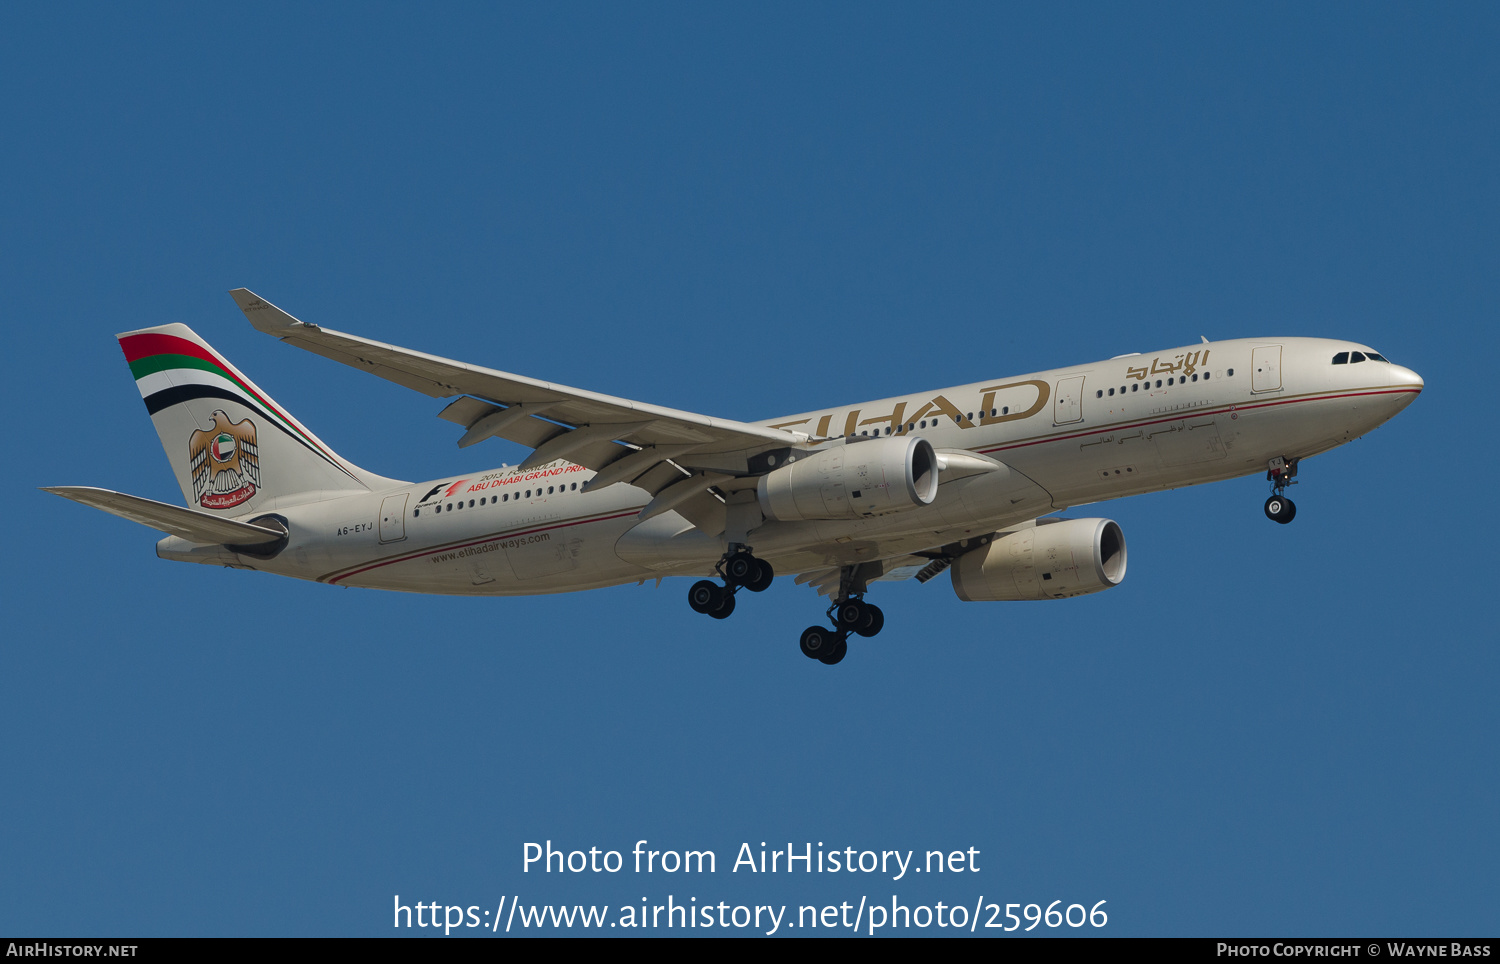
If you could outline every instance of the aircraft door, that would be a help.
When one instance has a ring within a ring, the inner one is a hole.
[[[1054,414],[1054,423],[1059,425],[1082,420],[1081,402],[1085,375],[1059,379],[1057,385]]]
[[[1252,393],[1276,391],[1282,389],[1280,367],[1282,345],[1255,347],[1252,353]]]
[[[386,543],[404,540],[405,536],[404,528],[405,510],[408,498],[407,492],[402,494],[388,497],[383,500],[379,530],[381,543]]]

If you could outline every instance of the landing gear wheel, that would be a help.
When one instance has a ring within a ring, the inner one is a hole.
[[[718,619],[724,619],[731,615],[735,608],[735,598],[733,594],[728,592],[724,592],[721,605],[708,613],[712,617]]]
[[[688,596],[689,605],[696,613],[711,614],[722,606],[726,594],[724,589],[712,581],[706,580],[700,580],[691,587]]]
[[[1270,519],[1281,524],[1288,524],[1294,519],[1296,512],[1295,504],[1289,499],[1280,495],[1273,495],[1266,501],[1264,509],[1266,516]]]
[[[870,623],[869,607],[862,600],[850,599],[838,604],[833,616],[841,630],[859,632]]]
[[[763,560],[756,560],[758,567],[758,572],[754,578],[744,583],[744,587],[753,592],[762,592],[770,586],[775,575],[772,566]]]
[[[833,665],[839,663],[845,656],[847,652],[847,642],[846,637],[841,634],[837,637],[837,641],[832,651],[823,656],[819,657],[819,661],[827,665]]]
[[[855,629],[862,637],[874,637],[880,632],[884,624],[884,618],[882,610],[873,604],[866,604],[866,608],[869,614],[869,621],[866,627]]]
[[[759,561],[747,552],[737,552],[726,560],[723,567],[723,574],[727,584],[734,586],[747,585],[759,577]]]
[[[800,641],[800,646],[803,654],[812,659],[821,659],[835,650],[840,639],[838,634],[833,630],[823,626],[812,626],[803,631]]]

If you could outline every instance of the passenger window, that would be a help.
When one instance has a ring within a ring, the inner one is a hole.
[[[1111,396],[1111,397],[1115,395],[1115,389],[1111,387],[1108,391],[1109,396]]]

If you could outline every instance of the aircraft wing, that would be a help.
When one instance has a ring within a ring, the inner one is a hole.
[[[518,468],[523,470],[561,458],[598,471],[588,488],[600,488],[618,482],[630,482],[656,495],[703,472],[731,476],[749,471],[749,460],[764,452],[805,443],[804,435],[662,407],[507,373],[337,332],[298,320],[243,287],[229,292],[255,328],[287,343],[435,397],[460,396],[440,416],[467,429],[458,444],[465,447],[495,435],[534,449]],[[692,520],[693,500],[714,484],[706,474],[700,490],[687,499],[676,489],[674,507]]]
[[[100,488],[76,486],[41,487],[46,491],[102,510],[198,544],[209,545],[258,545],[276,542],[286,536],[283,531],[217,517],[204,512]]]

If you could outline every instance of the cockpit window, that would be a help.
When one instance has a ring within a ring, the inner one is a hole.
[[[1332,357],[1332,364],[1339,365],[1357,363],[1370,360],[1389,363],[1389,360],[1382,355],[1372,351],[1347,351],[1338,353]]]

